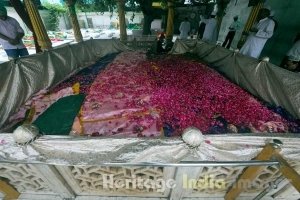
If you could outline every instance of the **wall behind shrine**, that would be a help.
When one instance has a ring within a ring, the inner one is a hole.
[[[270,62],[274,64],[279,65],[287,52],[292,46],[296,35],[300,30],[300,0],[267,0],[266,3],[268,5],[275,11],[275,18],[278,22],[278,27],[272,38],[269,39],[266,44],[262,53],[262,56],[266,56],[270,57]]]
[[[269,39],[266,44],[261,55],[261,57],[267,56],[270,57],[270,62],[276,65],[280,65],[283,58],[289,49],[292,47],[295,37],[300,30],[300,0],[266,0],[265,6],[269,6],[275,13],[275,18],[278,23],[278,27],[272,38]],[[236,48],[238,42],[249,15],[251,11],[252,7],[248,7],[249,0],[231,0],[226,9],[226,14],[223,19],[220,30],[218,38],[219,43],[224,41],[228,31],[228,28],[232,22],[235,15],[238,15],[242,26],[235,36],[231,47]]]
[[[8,15],[9,16],[17,20],[20,25],[23,29],[25,33],[30,33],[30,30],[29,29],[20,17],[13,7],[6,7]],[[39,10],[39,12],[43,21],[43,23],[45,24],[46,30],[49,25],[49,12],[45,10]]]
[[[113,23],[118,23],[118,13],[114,12],[115,13],[107,12],[102,13],[104,14],[92,12],[89,13],[79,12],[78,11],[77,15],[80,25],[83,28],[109,28],[112,22]],[[144,15],[140,12],[141,13],[134,12],[136,13],[130,12],[126,12],[125,16],[126,22],[128,19],[128,23],[133,23],[140,24],[142,20],[143,16]],[[134,18],[133,16],[134,14]]]

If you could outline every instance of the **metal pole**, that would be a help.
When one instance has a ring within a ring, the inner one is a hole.
[[[251,160],[249,161],[185,161],[177,163],[169,163],[147,162],[134,163],[114,162],[103,163],[95,164],[91,164],[94,166],[116,166],[120,167],[125,166],[146,166],[167,167],[215,167],[222,166],[227,167],[232,166],[230,167],[241,166],[268,166],[277,165],[280,163],[277,161],[267,161]],[[56,164],[49,163],[49,164],[38,161],[24,162],[26,161],[16,161],[0,160],[0,163],[4,163],[33,164],[37,164],[56,165]],[[58,164],[58,165],[62,165],[66,166],[63,164]],[[73,165],[71,166],[75,166],[77,165]],[[77,166],[81,166],[83,165],[79,165]]]
[[[47,50],[52,48],[52,44],[47,33],[46,29],[44,25],[41,17],[38,11],[38,10],[32,0],[24,0],[24,4],[26,8],[29,15],[30,20],[37,37],[38,44],[41,46],[42,50]]]
[[[215,161],[192,161],[194,162],[184,161],[186,162],[172,163],[154,163],[150,162],[140,163],[105,163],[102,165],[111,166],[148,166],[167,167],[216,167],[221,166],[226,167],[245,166],[268,166],[277,165],[280,163],[276,161],[221,161],[223,162]]]

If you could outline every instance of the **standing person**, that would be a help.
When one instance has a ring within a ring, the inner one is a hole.
[[[190,31],[190,22],[189,22],[187,17],[186,16],[183,22],[182,21],[179,28],[180,34],[180,39],[187,39],[188,36]]]
[[[14,18],[7,16],[7,11],[5,7],[0,7],[0,43],[5,51],[9,59],[10,60],[23,56],[29,55],[27,50],[25,46],[22,41],[22,39],[24,35],[24,31],[19,24]]]
[[[230,26],[229,29],[229,31],[226,37],[224,42],[223,42],[222,46],[228,49],[230,48],[232,42],[236,32],[240,27],[238,20],[238,16],[236,16],[233,18],[234,20]]]
[[[198,32],[198,37],[197,35],[198,39],[202,39],[206,24],[204,24],[206,23],[202,21],[202,16],[200,16],[201,19],[199,23]]]
[[[217,40],[217,20],[215,19],[216,13],[214,12],[212,12],[210,18],[208,19],[201,18],[201,22],[202,21],[206,24],[202,39],[205,41],[210,42],[215,44]]]
[[[274,21],[273,20],[269,18],[270,14],[270,10],[265,8],[261,8],[259,12],[258,17],[259,22],[252,28],[250,30],[250,34],[249,34],[245,43],[241,49],[240,52],[242,54],[256,58],[259,58],[264,46],[268,39],[272,37],[275,25]]]
[[[300,33],[299,33],[296,38],[295,42],[291,49],[288,51],[281,65],[281,67],[282,67],[286,69],[291,71],[298,72],[300,71]]]

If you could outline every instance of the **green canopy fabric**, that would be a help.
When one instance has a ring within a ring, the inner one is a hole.
[[[78,95],[73,95],[61,98],[56,102],[51,105],[46,111],[37,118],[33,124],[37,126],[39,128],[40,132],[46,135],[69,135],[75,118],[77,115],[80,109],[82,104],[85,97],[82,93]]]

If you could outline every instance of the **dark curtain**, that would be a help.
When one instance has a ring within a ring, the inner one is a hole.
[[[36,53],[42,52],[41,47],[38,45],[37,38],[28,14],[23,4],[20,0],[10,0],[11,5],[12,5],[18,14],[33,34],[34,41],[36,50]]]

